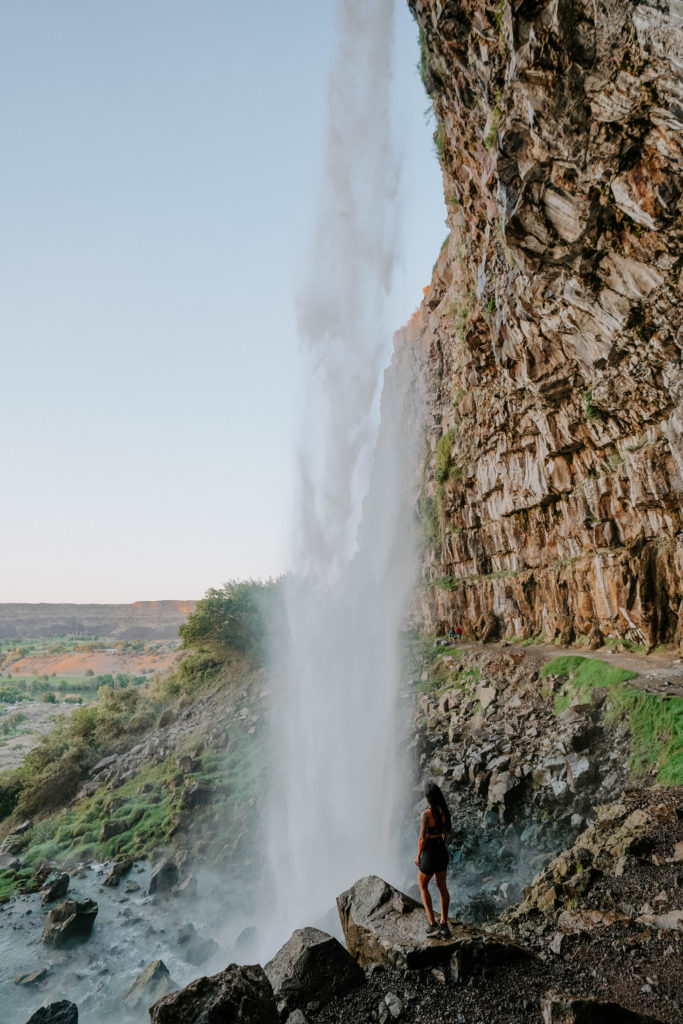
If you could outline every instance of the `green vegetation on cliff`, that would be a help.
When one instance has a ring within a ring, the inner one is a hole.
[[[541,671],[542,677],[555,676],[566,677],[566,682],[555,700],[555,709],[559,714],[577,698],[589,702],[593,688],[604,687],[608,689],[606,704],[606,721],[616,722],[621,719],[627,724],[631,739],[630,772],[637,777],[656,772],[658,782],[667,785],[683,785],[683,698],[663,698],[622,684],[636,676],[636,673],[610,665],[599,659],[563,655],[544,665]]]
[[[263,663],[271,624],[278,619],[281,602],[281,583],[231,582],[220,590],[210,590],[181,628],[182,647],[187,653],[174,673],[154,676],[139,686],[124,686],[114,678],[112,684],[99,687],[96,704],[75,709],[71,714],[57,720],[55,726],[28,755],[19,769],[3,773],[0,777],[0,822],[12,815],[13,820],[36,817],[63,806],[73,799],[92,767],[103,757],[124,751],[158,724],[160,717],[183,694],[191,701],[212,688],[231,687],[252,668]]]

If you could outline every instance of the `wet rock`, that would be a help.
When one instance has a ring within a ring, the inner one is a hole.
[[[61,898],[65,895],[68,889],[70,880],[68,873],[64,872],[43,886],[40,891],[43,904],[45,904]]]
[[[196,894],[198,885],[197,880],[193,875],[188,875],[185,879],[172,887],[172,894],[180,896],[187,896],[191,897]]]
[[[162,960],[154,960],[144,968],[124,996],[124,1003],[130,1010],[145,1009],[164,996],[177,989],[177,985],[172,980],[168,970]]]
[[[148,893],[151,895],[155,894],[160,895],[170,893],[174,885],[178,884],[178,869],[176,864],[170,860],[164,859],[154,867],[151,874]]]
[[[25,987],[29,987],[39,983],[48,976],[48,968],[42,968],[32,972],[19,975],[14,978],[14,983]]]
[[[310,927],[295,931],[287,942],[265,966],[265,971],[272,986],[280,1012],[305,1007],[313,1001],[323,1005],[336,996],[343,995],[364,982],[364,974],[356,962],[336,939],[322,931]]]
[[[22,860],[14,854],[7,852],[0,853],[0,870],[18,870],[21,866]]]
[[[540,1000],[544,1024],[664,1024],[658,1018],[632,1011],[616,1003],[595,998],[575,998],[569,995],[550,992]]]
[[[451,936],[447,939],[432,939],[425,935],[426,919],[422,905],[376,876],[370,876],[360,880],[336,900],[348,950],[363,968],[374,962],[408,970],[448,964],[457,952],[459,960],[459,971],[461,978],[491,962],[522,959],[530,955],[527,950],[504,937],[453,920],[449,921]]]
[[[178,945],[182,947],[182,956],[187,962],[197,966],[209,960],[220,951],[219,945],[212,939],[202,939],[192,923],[182,925],[177,934]]]
[[[43,941],[54,946],[61,946],[73,941],[84,941],[90,936],[98,911],[97,904],[91,898],[83,901],[65,900],[49,911],[45,923],[43,933]]]
[[[240,1024],[279,1024],[279,1015],[270,983],[262,967],[231,964],[225,971],[213,976],[199,978],[180,991],[165,996],[150,1008],[151,1024],[208,1024],[208,1022],[225,1020]]]
[[[118,887],[121,877],[130,871],[134,863],[131,858],[125,857],[115,862],[112,867],[103,884],[108,887]]]
[[[29,1019],[25,1024],[78,1024],[78,1010],[76,1004],[66,1000],[62,1000],[48,1005],[37,1010]]]

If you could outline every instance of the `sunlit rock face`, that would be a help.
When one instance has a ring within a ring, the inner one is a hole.
[[[456,621],[479,637],[545,632],[568,641],[579,635],[617,635],[648,643],[683,639],[683,536],[680,529],[683,488],[683,197],[683,4],[625,0],[483,3],[479,0],[408,0],[421,28],[423,78],[434,104],[450,236],[439,257],[431,286],[404,337],[422,352],[428,378],[428,418],[421,509],[426,552],[423,567],[422,616],[428,627]]]

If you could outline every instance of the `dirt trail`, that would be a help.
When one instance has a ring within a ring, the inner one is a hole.
[[[635,678],[627,681],[626,685],[663,697],[683,697],[683,660],[677,650],[648,655],[629,651],[618,652],[606,647],[590,651],[584,648],[555,646],[551,644],[533,644],[522,649],[527,660],[531,659],[539,666],[563,655],[596,658],[618,667],[638,673]],[[493,645],[484,645],[468,641],[458,645],[473,650],[479,650]],[[499,645],[514,651],[518,645],[502,640]]]

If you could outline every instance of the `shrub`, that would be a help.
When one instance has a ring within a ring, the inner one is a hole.
[[[274,623],[279,623],[282,613],[281,581],[252,581],[230,581],[220,589],[210,589],[185,622],[179,628],[182,649],[191,649],[200,654],[208,654],[218,661],[223,661],[232,649],[238,651],[256,663],[261,663],[265,660],[268,644],[268,635],[272,633]]]

